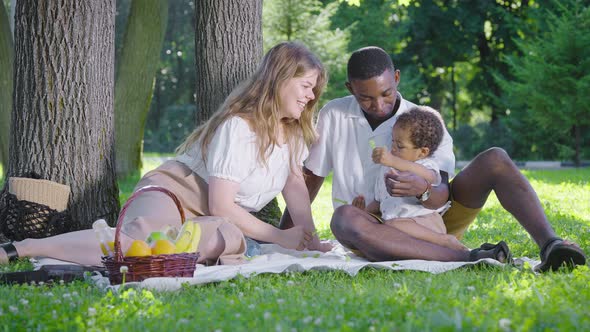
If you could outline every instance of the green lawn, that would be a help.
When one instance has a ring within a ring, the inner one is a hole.
[[[586,266],[569,273],[552,273],[537,275],[525,269],[487,267],[453,271],[437,275],[418,272],[393,272],[368,269],[353,278],[341,272],[313,272],[283,275],[264,275],[199,286],[187,287],[180,292],[164,293],[135,290],[124,291],[117,294],[103,293],[93,286],[83,282],[54,286],[0,286],[0,319],[4,330],[79,330],[146,331],[171,330],[228,331],[241,330],[286,331],[318,330],[371,331],[424,330],[577,331],[590,330],[590,316],[587,309],[590,304],[590,269]],[[590,254],[590,168],[553,171],[523,171],[537,191],[549,217],[559,234],[577,242]],[[491,197],[465,238],[466,245],[473,247],[487,241],[506,240],[516,256],[538,257],[538,250],[513,218],[503,210],[495,197]],[[328,238],[331,207],[329,186],[325,186],[313,206],[314,216],[321,234]],[[133,186],[136,178],[120,182],[126,196]],[[146,165],[145,170],[157,166]]]

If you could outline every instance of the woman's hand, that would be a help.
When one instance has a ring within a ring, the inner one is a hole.
[[[314,237],[311,232],[307,231],[300,225],[281,231],[281,238],[278,244],[285,248],[290,249],[303,250],[310,245]]]
[[[309,250],[315,250],[323,252],[328,252],[332,250],[333,249],[333,245],[330,242],[326,241],[319,241],[318,239],[318,243],[317,247],[313,248],[309,248]]]

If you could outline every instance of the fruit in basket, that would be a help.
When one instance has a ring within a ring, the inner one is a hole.
[[[126,257],[135,257],[148,256],[152,254],[152,251],[150,247],[145,241],[139,240],[134,240],[129,248],[125,254]]]
[[[174,254],[176,251],[176,247],[174,243],[167,239],[160,239],[155,242],[151,249],[151,254],[154,255]]]
[[[169,239],[165,233],[160,231],[154,231],[156,232],[151,232],[148,236],[146,240],[149,246],[153,246],[158,240],[162,240],[163,239],[167,240]]]
[[[104,256],[109,256],[109,252],[105,246],[105,245],[101,243],[100,246],[102,252]],[[108,241],[107,244],[110,249],[110,252],[114,253],[115,252],[114,245],[114,241]]]
[[[163,231],[169,240],[173,240],[177,238],[179,233],[178,227],[169,225],[165,227]]]
[[[191,221],[186,221],[179,232],[179,234],[175,241],[177,250],[176,253],[193,253],[197,250],[201,235],[201,229],[199,224]]]

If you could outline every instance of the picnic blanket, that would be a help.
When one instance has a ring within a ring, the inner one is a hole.
[[[491,259],[482,259],[476,262],[448,262],[417,260],[412,260],[372,262],[356,255],[336,241],[333,241],[334,248],[330,252],[324,253],[317,251],[299,251],[286,249],[274,244],[261,244],[261,254],[250,258],[247,263],[239,265],[223,265],[209,266],[197,265],[193,278],[150,278],[140,282],[129,282],[127,286],[163,291],[172,291],[180,289],[183,284],[196,285],[229,280],[238,276],[249,277],[260,274],[269,273],[292,273],[312,270],[323,271],[342,271],[354,277],[362,268],[372,268],[396,271],[405,270],[416,270],[436,274],[460,268],[470,267],[475,265],[484,264],[501,267],[505,265]],[[110,285],[108,278],[97,273],[89,277],[100,289],[118,289],[120,285]],[[528,262],[532,267],[540,262],[524,257],[516,260],[517,265]],[[43,258],[38,260],[36,265],[41,266],[45,264],[55,264],[55,260]]]

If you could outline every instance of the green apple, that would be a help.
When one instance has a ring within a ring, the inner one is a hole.
[[[162,239],[166,240],[170,240],[166,235],[166,234],[160,231],[156,231],[151,233],[150,233],[147,238],[146,241],[150,246],[156,242],[157,241]]]

